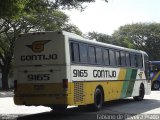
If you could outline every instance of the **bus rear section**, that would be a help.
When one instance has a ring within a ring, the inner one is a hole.
[[[65,46],[65,37],[61,34],[57,32],[56,33],[50,32],[47,32],[43,33],[35,33],[21,34],[15,43],[14,60],[15,58],[15,66],[14,95],[14,100],[15,104],[20,105],[37,105],[52,106],[53,104],[57,105],[61,104],[62,107],[66,107],[68,101],[68,97],[67,95],[70,91],[67,76],[66,69],[67,69],[66,65]]]
[[[152,81],[152,90],[159,90],[160,88],[160,61],[150,61],[150,68],[149,66],[150,70],[150,78]]]

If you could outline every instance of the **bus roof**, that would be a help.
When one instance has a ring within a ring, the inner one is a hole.
[[[137,50],[129,48],[118,46],[111,44],[109,44],[101,42],[94,40],[88,39],[76,34],[64,31],[56,31],[58,32],[50,31],[39,31],[41,32],[37,32],[23,33],[19,35],[24,35],[38,33],[44,33],[42,34],[49,33],[54,33],[61,34],[69,38],[80,42],[82,42],[86,43],[84,42],[96,45],[104,46],[112,49],[113,47],[113,49],[124,50],[130,52],[140,53],[144,54],[148,56],[146,52],[139,50]]]
[[[62,31],[62,33],[64,36],[68,36],[69,38],[74,39],[77,41],[88,42],[92,44],[97,44],[102,46],[106,46],[107,47],[121,50],[125,50],[131,52],[142,53],[147,55],[148,56],[146,52],[139,50],[137,50],[129,48],[118,46],[111,44],[109,44],[101,42],[95,40],[87,39],[76,34],[64,31]]]
[[[148,61],[152,64],[160,64],[160,61]]]

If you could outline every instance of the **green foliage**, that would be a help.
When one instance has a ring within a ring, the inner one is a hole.
[[[20,15],[34,13],[38,12],[40,13],[44,11],[52,10],[63,9],[70,9],[74,8],[82,10],[85,8],[82,4],[88,2],[95,2],[95,0],[0,0],[0,18],[9,17],[15,18],[17,19]],[[108,1],[106,0],[105,0],[106,2]]]
[[[82,36],[82,33],[79,29],[79,28],[72,24],[65,24],[67,25],[63,25],[65,26],[61,29],[65,31],[74,33],[78,35]]]
[[[160,23],[138,23],[134,24],[130,24],[122,26],[110,36],[105,34],[94,32],[90,32],[88,33],[88,37],[91,39],[95,39],[98,41],[102,42],[116,45],[129,48],[141,50],[145,51],[148,53],[150,61],[151,60],[160,60]]]
[[[21,14],[23,11],[27,2],[27,0],[0,0],[0,18],[9,17],[17,17],[17,15]]]
[[[80,35],[82,35],[82,33],[75,25],[69,24],[69,17],[59,10],[54,5],[59,3],[52,4],[56,1],[52,1],[53,3],[50,0],[22,0],[24,2],[20,2],[21,0],[11,0],[11,4],[8,0],[6,0],[6,2],[1,0],[3,4],[8,4],[8,12],[5,8],[6,6],[5,7],[0,9],[1,10],[0,17],[0,68],[2,72],[2,85],[3,89],[8,89],[8,76],[10,72],[11,74],[12,68],[14,43],[20,33],[26,33],[30,31],[56,31],[65,30],[69,32],[74,32]],[[2,15],[3,10],[6,10],[3,14]],[[15,1],[16,2],[12,4],[13,1]],[[12,8],[10,10],[9,6],[10,7]],[[59,2],[61,1],[57,0]],[[61,4],[59,4],[59,5],[63,5]],[[69,0],[68,3],[70,2]]]
[[[87,36],[89,39],[96,39],[97,41],[111,44],[116,44],[114,40],[113,42],[112,36],[107,35],[102,33],[98,33],[93,31],[94,32],[89,32]]]
[[[62,25],[63,27],[67,22],[68,24],[69,19],[67,15],[66,15],[62,12],[61,11],[53,10],[54,11],[47,12],[45,11],[40,14],[39,13],[33,14],[28,15],[23,17],[24,20],[27,21],[35,27],[31,30],[36,31],[57,31],[62,29]]]
[[[142,50],[146,51],[148,53],[150,61],[151,60],[160,60],[160,24],[158,23],[135,23],[137,24],[125,25],[120,27],[119,30],[115,31],[112,36],[119,44],[119,45],[131,48]]]

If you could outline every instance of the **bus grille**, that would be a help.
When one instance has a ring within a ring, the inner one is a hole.
[[[84,90],[83,86],[84,88],[83,83],[79,82],[75,82],[74,85],[74,102],[77,103],[77,102],[80,103],[78,102],[83,103],[83,98],[84,100],[83,96]]]

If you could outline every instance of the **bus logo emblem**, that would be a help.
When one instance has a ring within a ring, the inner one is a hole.
[[[32,51],[36,53],[40,53],[40,52],[44,51],[44,45],[48,43],[48,42],[52,40],[44,40],[42,41],[36,41],[34,42],[30,45],[26,45],[27,47],[32,49]]]

